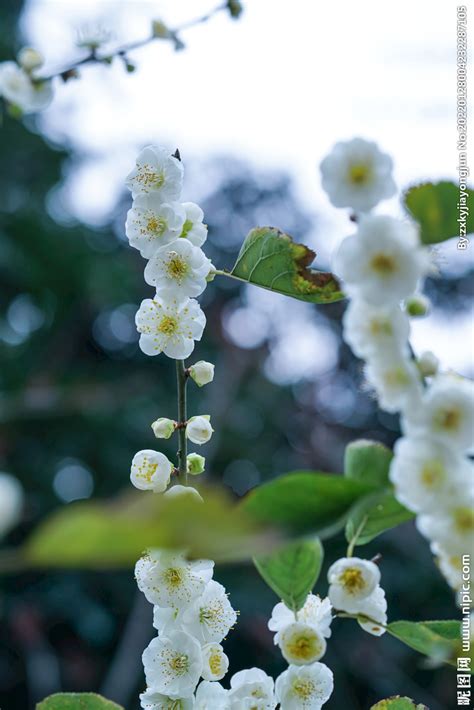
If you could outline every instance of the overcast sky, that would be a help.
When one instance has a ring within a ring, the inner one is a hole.
[[[157,42],[132,54],[138,70],[127,75],[121,66],[84,68],[82,79],[58,86],[54,103],[41,117],[41,128],[51,139],[73,145],[83,162],[71,175],[67,195],[70,210],[81,219],[96,222],[104,219],[119,194],[138,147],[153,141],[180,148],[183,155],[201,160],[218,153],[234,153],[260,167],[284,168],[294,176],[300,197],[312,211],[324,212],[327,231],[317,250],[327,259],[346,232],[346,216],[332,209],[320,187],[317,165],[335,141],[359,135],[378,141],[395,159],[397,180],[401,186],[424,179],[455,178],[457,162],[455,111],[455,66],[456,1],[408,0],[381,4],[379,0],[320,2],[316,0],[244,0],[245,12],[237,23],[223,14],[182,34],[188,48],[177,54],[168,44]],[[29,0],[21,23],[26,39],[46,55],[49,69],[64,65],[78,53],[74,46],[78,28],[98,22],[111,31],[117,43],[147,36],[152,18],[162,18],[172,27],[214,6],[213,0],[154,0]],[[465,342],[469,320],[466,315],[443,322],[435,316],[415,327],[415,345],[426,346],[435,332],[439,337],[438,351],[446,364],[466,371]],[[443,268],[462,268],[461,258],[453,241],[443,248]],[[396,199],[382,206],[396,214],[399,210]]]

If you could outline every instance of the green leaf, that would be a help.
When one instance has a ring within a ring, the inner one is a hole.
[[[350,543],[357,536],[354,546],[365,545],[382,533],[414,518],[414,514],[398,502],[389,488],[371,494],[359,501],[352,510],[346,524],[346,538]]]
[[[433,244],[445,241],[459,235],[459,225],[458,221],[459,215],[457,205],[460,199],[459,186],[452,182],[443,181],[438,183],[425,183],[410,188],[405,192],[403,200],[406,208],[412,217],[420,224],[421,232],[421,241],[425,244]],[[474,210],[471,209],[466,221],[466,235],[474,231]],[[471,203],[474,193],[473,189],[467,189],[467,204]]]
[[[373,487],[358,481],[351,480],[339,475],[310,472],[296,472],[279,477],[252,490],[243,501],[241,505],[257,522],[279,525],[297,536],[312,533],[324,538],[331,535],[343,528],[346,517],[354,503],[363,496],[373,491]]]
[[[420,653],[439,661],[453,664],[459,649],[461,626],[459,621],[450,620],[415,622],[401,620],[389,623],[386,630],[393,636]]]
[[[391,451],[386,446],[379,442],[361,439],[353,442],[347,446],[345,450],[344,475],[349,478],[378,486],[386,486],[390,478],[388,478],[390,465],[393,455]]]
[[[123,708],[115,703],[93,693],[57,693],[47,698],[36,705],[36,710],[123,710]]]
[[[372,706],[370,710],[429,710],[425,705],[419,704],[415,704],[415,702],[407,697],[393,696],[393,697],[383,700]]]
[[[324,552],[320,541],[316,539],[299,541],[287,544],[270,555],[254,559],[255,566],[268,585],[286,605],[290,609],[296,612],[304,605],[307,595],[312,591],[320,573]]]
[[[344,296],[337,280],[331,273],[317,271],[309,267],[317,254],[302,244],[295,243],[290,236],[273,227],[262,227],[251,230],[244,242],[230,275],[244,281],[281,294],[312,303],[325,304],[341,300]]]
[[[90,501],[67,505],[55,512],[38,526],[20,553],[26,565],[43,567],[106,568],[133,565],[147,547],[156,547],[187,550],[191,557],[204,557],[220,561],[251,559],[254,555],[267,551],[279,538],[271,530],[261,531],[246,512],[238,508],[228,496],[214,489],[206,489],[203,493],[204,503],[188,495],[171,498],[142,492],[131,492],[113,501]]]

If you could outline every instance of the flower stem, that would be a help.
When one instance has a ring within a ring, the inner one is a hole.
[[[178,462],[178,473],[186,485],[188,476],[187,471],[187,445],[185,425],[187,418],[187,410],[186,391],[187,379],[185,364],[184,360],[176,360],[177,385],[178,399],[178,428],[179,446],[177,454]]]
[[[353,537],[351,540],[347,549],[346,557],[351,558],[353,554],[355,546],[367,522],[367,516],[364,516]]]

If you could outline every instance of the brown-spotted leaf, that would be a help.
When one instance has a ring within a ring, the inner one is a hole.
[[[319,304],[326,304],[341,300],[344,296],[340,286],[333,274],[316,270],[309,267],[317,254],[304,245],[294,242],[290,236],[273,227],[259,227],[250,231],[243,244],[235,264],[230,273],[233,277],[275,292],[301,300]]]

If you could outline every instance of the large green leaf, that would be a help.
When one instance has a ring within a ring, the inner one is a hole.
[[[309,267],[317,254],[302,244],[295,243],[290,236],[273,227],[262,227],[251,230],[244,242],[230,275],[236,278],[272,291],[304,301],[321,304],[331,303],[342,299],[344,295],[336,278],[330,273],[318,271]]]
[[[57,693],[45,699],[36,706],[37,710],[123,710],[123,708],[113,702],[93,693]]]
[[[371,494],[361,500],[356,504],[351,512],[346,524],[346,538],[350,543],[356,537],[355,546],[366,544],[382,533],[414,518],[414,514],[398,502],[389,488]]]
[[[313,532],[323,538],[333,534],[344,527],[346,517],[354,503],[368,493],[374,490],[373,486],[338,475],[310,472],[296,472],[279,477],[252,490],[240,505],[257,521],[282,526],[293,534],[299,535]]]
[[[371,710],[428,710],[425,705],[415,703],[414,701],[407,697],[395,696],[381,701],[371,707]]]
[[[171,498],[142,492],[131,492],[112,502],[94,501],[72,504],[61,508],[38,526],[20,553],[27,565],[53,567],[83,567],[103,569],[108,567],[131,566],[147,547],[157,547],[187,550],[190,556],[211,558],[217,561],[249,559],[271,547],[277,536],[269,531],[261,532],[248,514],[221,492],[209,488],[203,492],[204,503],[189,495]]]
[[[378,486],[386,486],[388,482],[388,477],[390,465],[393,455],[391,451],[386,446],[379,442],[361,439],[363,440],[357,440],[348,445],[345,450],[344,475],[349,478]]]
[[[444,181],[437,183],[425,183],[409,188],[404,195],[404,205],[413,218],[420,224],[421,232],[421,239],[424,244],[432,244],[439,243],[459,235],[459,224],[457,220],[460,216],[457,205],[460,200],[459,186],[452,182]],[[474,232],[474,211],[471,207],[466,223],[466,234]],[[468,204],[473,202],[474,190],[466,189]]]
[[[286,606],[296,612],[304,605],[307,595],[312,591],[320,573],[324,552],[320,542],[317,538],[313,540],[303,540],[290,543],[279,549],[270,555],[253,559],[255,565],[263,578],[281,600],[285,602]]]
[[[389,623],[386,629],[390,634],[418,652],[441,662],[453,663],[459,649],[461,629],[460,622],[452,620],[414,622],[401,620]]]

